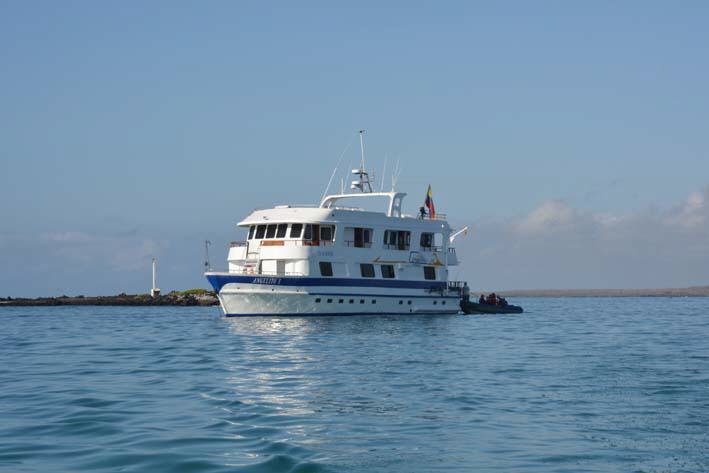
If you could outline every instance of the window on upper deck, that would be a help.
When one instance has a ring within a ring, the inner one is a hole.
[[[320,239],[323,241],[332,241],[334,238],[334,226],[326,225],[322,225],[320,228]]]
[[[274,238],[276,233],[277,225],[275,224],[269,224],[267,227],[265,238]]]
[[[320,262],[319,263],[319,267],[321,276],[328,277],[334,276],[333,275],[332,262],[326,262],[322,261]]]
[[[424,274],[424,278],[427,280],[435,280],[436,278],[436,274],[435,267],[431,266],[424,266],[423,268]]]
[[[320,225],[316,224],[306,224],[304,233],[303,240],[317,242],[315,241],[319,241]]]
[[[422,249],[431,249],[433,246],[434,234],[432,233],[421,233],[420,240],[420,245]]]
[[[282,223],[283,224],[278,224],[276,234],[276,238],[283,238],[286,236],[286,232],[288,227],[288,224]]]
[[[361,275],[362,277],[371,278],[375,277],[374,265],[372,264],[360,264]]]
[[[261,239],[264,237],[266,230],[266,225],[258,225],[257,227],[255,239]]]
[[[388,249],[403,250],[409,250],[410,246],[411,232],[409,231],[386,230],[384,234],[384,248]]]
[[[385,278],[395,278],[395,274],[394,267],[393,265],[381,265],[381,269],[382,277]]]
[[[253,239],[255,232],[255,225],[251,225],[249,228],[248,237],[247,239],[249,240]]]
[[[371,247],[372,229],[366,228],[355,227],[353,230],[353,239],[352,243],[354,247],[359,248],[367,248]]]
[[[303,225],[299,223],[295,223],[291,225],[290,236],[291,239],[300,239],[301,237],[302,231],[303,229]]]

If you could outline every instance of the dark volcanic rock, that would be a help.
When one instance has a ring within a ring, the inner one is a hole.
[[[130,295],[122,293],[116,296],[85,296],[69,297],[64,295],[56,298],[39,298],[33,299],[15,298],[0,299],[0,306],[52,306],[75,305],[100,306],[208,306],[219,305],[215,293],[202,294],[197,297],[191,294],[172,293],[154,298],[147,294]]]

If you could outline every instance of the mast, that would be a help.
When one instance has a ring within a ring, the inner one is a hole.
[[[359,169],[353,169],[351,174],[358,176],[358,180],[353,180],[350,187],[352,189],[358,189],[364,193],[372,193],[373,191],[368,173],[366,172],[364,167],[365,161],[364,145],[363,140],[363,135],[366,130],[359,130],[360,143],[361,151],[361,161]]]
[[[361,151],[361,161],[360,170],[364,172],[364,160],[365,162],[364,156],[364,152],[363,135],[365,131],[366,130],[359,130],[360,145]]]

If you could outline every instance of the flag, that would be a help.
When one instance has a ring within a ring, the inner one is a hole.
[[[433,201],[432,194],[431,185],[429,185],[428,188],[425,201],[425,205],[427,208],[429,212],[430,218],[435,219],[435,209]]]

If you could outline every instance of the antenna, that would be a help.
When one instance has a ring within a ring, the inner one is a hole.
[[[345,154],[351,145],[354,139],[354,136],[351,137],[347,144],[340,155],[337,164],[334,169],[331,175],[326,188],[321,199],[321,202],[326,196],[332,181],[340,165]]]
[[[392,174],[391,180],[392,184],[392,191],[395,191],[398,179],[401,172],[400,167],[400,160],[398,157],[393,171]]]
[[[383,192],[384,188],[385,177],[387,162],[388,157],[386,154],[385,157],[382,174],[381,177],[380,192]]]
[[[359,134],[361,151],[361,161],[360,170],[364,172],[364,164],[365,160],[364,156],[365,156],[363,140],[363,135],[365,132],[365,130],[359,130]]]

